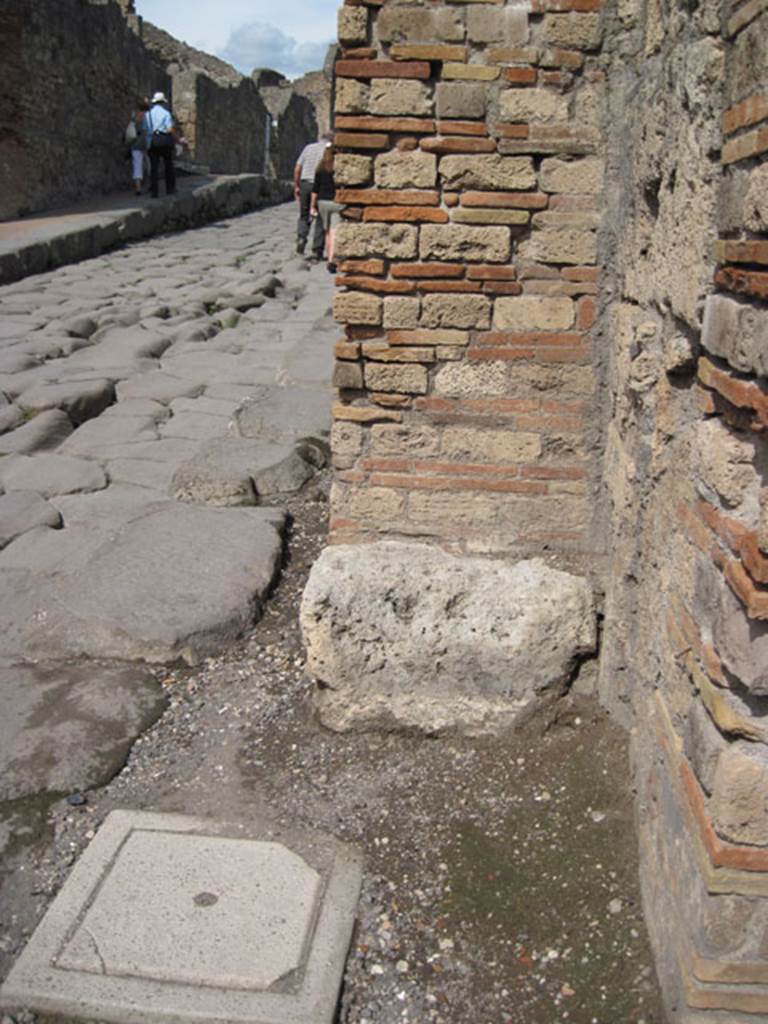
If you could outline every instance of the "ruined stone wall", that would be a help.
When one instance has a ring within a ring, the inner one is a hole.
[[[304,146],[318,138],[319,130],[316,109],[311,100],[297,91],[294,84],[277,72],[260,69],[253,72],[252,76],[259,90],[259,94],[272,118],[272,130],[270,134],[270,162],[272,175],[283,180],[291,180],[296,160]],[[326,83],[325,93],[330,94],[330,84]]]
[[[634,755],[639,791],[638,811],[647,915],[671,1018],[689,1021],[765,1020],[768,1015],[768,591],[766,494],[768,403],[766,345],[768,274],[766,183],[768,15],[761,4],[711,1],[699,4],[620,2],[611,8],[607,39],[610,108],[606,131],[609,150],[603,244],[612,301],[605,309],[604,333],[610,340],[610,420],[604,475],[613,522],[600,687],[602,699],[634,727]]]
[[[345,333],[336,350],[333,458],[336,469],[331,528],[336,542],[385,536],[423,536],[465,552],[518,555],[551,551],[563,561],[594,565],[595,452],[599,434],[595,412],[602,357],[593,342],[598,279],[596,234],[603,168],[597,149],[605,78],[596,58],[600,35],[599,0],[536,0],[535,5],[478,0],[462,3],[392,3],[349,3],[340,10],[339,31],[343,51],[336,65],[336,179],[349,219],[338,231],[337,252],[341,273],[334,311]]]
[[[0,18],[0,218],[9,218],[125,187],[130,183],[130,166],[126,160],[123,133],[137,97],[157,89],[170,90],[170,80],[127,24],[122,10],[116,3],[92,4],[85,0],[4,0]]]

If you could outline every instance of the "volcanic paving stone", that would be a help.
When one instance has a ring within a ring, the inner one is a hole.
[[[135,1024],[185,1023],[332,1024],[361,883],[361,859],[356,851],[323,834],[305,831],[271,831],[266,823],[233,826],[189,817],[113,810],[81,858],[0,990],[0,1004],[9,1007],[23,1006],[39,1012]]]

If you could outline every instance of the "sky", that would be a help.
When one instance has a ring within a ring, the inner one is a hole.
[[[194,47],[223,58],[246,75],[255,67],[270,67],[291,78],[299,77],[307,71],[321,69],[329,43],[336,39],[336,14],[342,0],[136,0],[136,10],[142,17]]]

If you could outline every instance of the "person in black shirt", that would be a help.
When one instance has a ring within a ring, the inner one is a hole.
[[[333,260],[335,228],[338,222],[338,214],[344,209],[344,205],[335,201],[336,190],[333,173],[334,148],[328,145],[316,169],[311,198],[310,212],[312,216],[319,216],[325,235],[325,242],[328,271],[336,273],[336,265]]]

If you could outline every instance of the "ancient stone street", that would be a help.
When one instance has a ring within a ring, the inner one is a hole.
[[[0,601],[5,628],[0,644],[4,705],[0,799],[14,799],[52,785],[65,790],[94,785],[162,704],[157,687],[144,668],[126,669],[124,662],[195,662],[224,648],[254,621],[280,567],[286,518],[279,501],[307,483],[327,458],[333,328],[330,312],[331,279],[322,265],[313,266],[293,253],[295,206],[290,204],[131,247],[6,286],[0,290]]]

